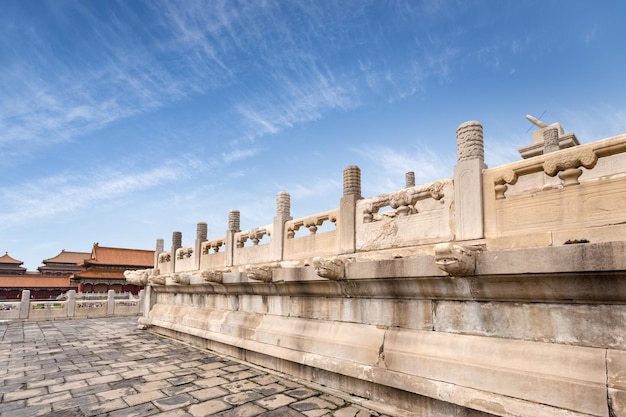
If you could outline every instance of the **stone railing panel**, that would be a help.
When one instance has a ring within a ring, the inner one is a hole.
[[[233,249],[233,265],[244,265],[271,261],[271,250],[270,243],[260,243],[264,237],[269,236],[271,241],[273,225],[270,225],[262,227],[248,230],[235,233],[234,237],[235,245]],[[249,245],[251,241],[252,245]]]
[[[356,246],[358,251],[368,251],[423,244],[451,240],[454,234],[452,227],[453,223],[452,211],[454,196],[454,192],[452,180],[449,179],[406,189],[396,192],[358,201],[356,208],[356,227],[357,239]],[[392,210],[381,211],[388,207]]]
[[[157,264],[155,267],[162,273],[167,273],[174,272],[174,262],[170,252],[163,252],[157,255]]]
[[[107,300],[91,301],[84,301],[76,300],[75,318],[84,318],[103,317],[107,316],[108,302]]]
[[[626,216],[626,158],[622,157],[626,149],[626,134],[617,137],[554,152],[485,171],[484,176],[485,233],[487,238],[512,237],[526,235],[528,242],[536,238],[538,244],[551,244],[555,233],[564,232],[576,241],[595,241],[592,236],[604,234],[600,228],[624,223]],[[524,245],[521,241],[513,239],[510,244],[514,246]],[[537,234],[543,232],[551,234],[541,239]],[[576,232],[584,229],[589,229],[583,233]]]
[[[223,268],[226,264],[225,246],[226,238],[215,239],[202,243],[201,252],[200,269],[210,269]]]
[[[336,254],[339,249],[339,233],[338,229],[341,225],[338,219],[339,215],[339,209],[319,213],[303,218],[290,220],[285,223],[286,237],[284,244],[283,260],[298,260],[310,258],[312,253],[321,256]],[[333,225],[332,230],[326,230],[329,223]],[[324,226],[324,231],[319,230]]]
[[[183,247],[176,250],[175,272],[183,271],[187,271],[196,269],[196,256],[198,256],[195,252],[194,247],[189,246],[187,247]]]
[[[7,320],[18,319],[20,316],[20,302],[0,302],[0,321]]]
[[[114,316],[125,316],[137,314],[140,312],[141,300],[116,300],[114,307]]]
[[[31,302],[30,305],[29,319],[34,320],[50,320],[67,317],[67,303],[63,301],[37,301],[35,302]]]

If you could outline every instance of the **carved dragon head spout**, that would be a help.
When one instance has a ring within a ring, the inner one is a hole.
[[[148,284],[150,275],[153,275],[153,269],[146,269],[144,270],[128,270],[124,271],[124,275],[127,283],[137,285],[144,286]]]
[[[315,271],[318,276],[332,280],[340,280],[345,278],[345,260],[340,258],[331,258],[315,257],[313,260],[313,264]]]
[[[152,285],[166,285],[166,275],[162,275],[160,274],[158,275],[153,275],[150,277],[149,278],[149,284]]]
[[[440,243],[435,246],[435,262],[439,268],[450,275],[457,276],[468,276],[474,274],[476,266],[476,256],[480,250],[480,248],[475,246],[465,246],[447,242],[449,243]]]
[[[175,273],[171,276],[173,283],[181,285],[189,285],[191,281],[191,276],[190,274],[182,273]]]
[[[277,262],[273,263],[264,264],[256,265],[245,265],[245,271],[247,278],[258,281],[267,282],[271,282],[273,278],[272,273],[273,269],[279,268],[281,266],[280,263]]]
[[[230,269],[214,269],[216,270],[203,269],[200,274],[204,281],[209,282],[218,283],[222,283],[223,279],[223,276],[224,272],[230,272]]]

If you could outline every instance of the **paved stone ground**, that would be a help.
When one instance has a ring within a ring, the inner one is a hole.
[[[287,417],[306,416],[365,417],[382,415],[357,405],[359,399],[312,388],[282,375],[205,351],[137,329],[137,317],[31,322],[0,323],[0,417],[40,416],[53,417],[106,416],[153,416]]]

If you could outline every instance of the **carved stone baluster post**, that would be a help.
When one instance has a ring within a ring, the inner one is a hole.
[[[194,249],[195,259],[194,265],[195,269],[199,270],[201,263],[201,251],[203,242],[207,241],[208,227],[207,223],[203,222],[197,222],[197,232]]]
[[[406,182],[405,188],[408,188],[415,187],[415,173],[412,171],[410,171],[405,174],[405,184]]]
[[[149,317],[149,313],[153,307],[156,303],[156,293],[153,289],[151,285],[146,285],[144,288],[145,292],[143,302],[140,307],[143,317]],[[164,239],[160,238],[156,240],[155,256],[154,269],[153,274],[158,275],[159,273],[159,255],[164,252]]]
[[[278,192],[276,199],[276,216],[274,217],[273,228],[273,232],[270,238],[271,260],[274,261],[279,261],[283,260],[283,252],[286,238],[285,227],[285,223],[292,219],[290,212],[290,194],[286,192]]]
[[[543,154],[546,154],[558,151],[560,150],[559,141],[559,128],[555,125],[551,125],[541,129],[543,138]],[[558,188],[561,186],[561,182],[557,176],[553,178],[549,176],[545,175],[544,178],[544,189]]]
[[[29,317],[30,311],[30,290],[22,290],[21,297],[20,305],[19,318],[22,319],[26,319]]]
[[[343,172],[343,196],[340,201],[340,209],[338,221],[338,225],[340,244],[340,254],[354,253],[356,249],[356,204],[358,200],[362,198],[361,193],[361,172],[359,166],[347,166]]]
[[[172,265],[171,269],[171,273],[176,272],[176,265],[177,261],[176,256],[176,250],[182,247],[182,232],[176,231],[172,233],[172,244],[170,252]]]
[[[234,259],[235,233],[240,232],[240,212],[237,210],[230,210],[229,213],[228,225],[228,229],[226,232],[226,241],[225,245],[226,261],[226,266],[233,266]]]
[[[551,126],[544,129],[543,128],[544,149],[543,153],[545,154],[557,151],[560,149],[559,144],[559,129],[555,126],[553,127]]]
[[[159,256],[163,251],[164,253],[164,239],[160,238],[156,240],[155,254],[154,263],[154,268],[157,269],[159,268]]]
[[[456,131],[457,139],[457,164],[454,169],[455,215],[455,232],[457,241],[484,238],[483,218],[484,214],[483,199],[483,170],[487,168],[484,162],[483,127],[478,121],[469,121],[460,125]]]

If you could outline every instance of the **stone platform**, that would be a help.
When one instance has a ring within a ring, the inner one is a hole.
[[[137,317],[28,322],[0,323],[0,417],[39,416],[54,417],[103,416],[205,416],[238,417],[256,416],[273,417],[319,416],[358,417],[395,415],[394,410],[382,410],[374,403],[308,383],[240,361],[221,356],[137,329]]]

